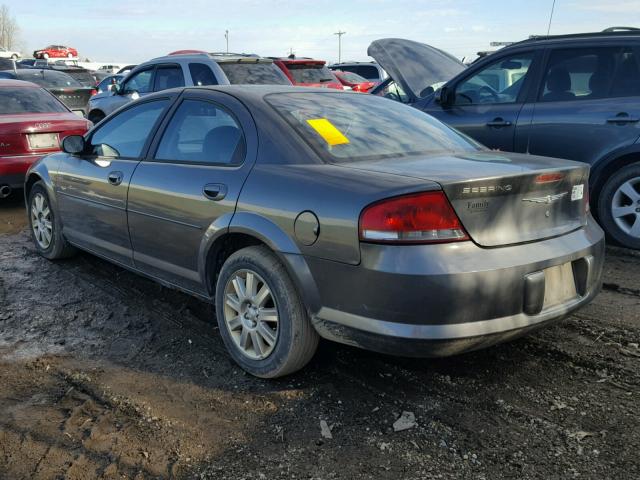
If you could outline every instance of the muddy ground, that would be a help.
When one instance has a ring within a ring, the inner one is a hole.
[[[595,302],[561,323],[512,343],[453,358],[434,360],[412,360],[379,355],[328,343],[322,344],[318,355],[302,373],[276,381],[257,380],[243,373],[226,355],[209,305],[160,286],[86,254],[55,264],[36,256],[25,228],[20,199],[0,204],[0,479],[166,478],[247,479],[301,478],[308,479],[450,479],[546,478],[640,479],[640,254],[609,248],[603,292]],[[405,411],[414,413],[417,426],[395,433],[392,424]],[[332,439],[321,437],[321,419],[332,429]]]

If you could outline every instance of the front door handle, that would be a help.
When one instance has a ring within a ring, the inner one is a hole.
[[[629,123],[637,123],[640,119],[640,118],[636,117],[633,117],[629,116],[629,114],[625,112],[622,112],[611,118],[609,118],[605,121],[608,123],[624,124]]]
[[[108,174],[108,182],[112,185],[116,186],[121,184],[123,179],[123,173],[119,171],[113,171]]]
[[[498,117],[490,121],[485,124],[490,127],[494,127],[498,128],[503,127],[508,127],[512,125],[512,122],[504,120],[503,118],[499,117]]]
[[[211,200],[215,201],[219,201],[225,198],[228,190],[226,185],[222,184],[208,184],[203,187],[203,193],[205,197]]]

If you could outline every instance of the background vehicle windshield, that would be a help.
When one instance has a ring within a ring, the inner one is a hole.
[[[45,90],[38,88],[16,87],[7,87],[5,88],[0,88],[0,115],[12,114],[35,113],[48,113],[69,112],[55,97]]]
[[[313,64],[288,64],[287,67],[296,83],[321,83],[334,81],[334,77],[330,71],[325,65]]]
[[[290,82],[277,66],[271,63],[232,63],[222,62],[218,64],[224,72],[231,84],[263,84],[286,85],[290,85]]]
[[[32,82],[46,88],[59,88],[70,87],[81,88],[82,86],[79,82],[72,77],[61,72],[45,70],[38,70],[34,71],[19,71],[17,75],[18,79]]]
[[[346,71],[343,71],[341,74],[343,79],[351,83],[362,83],[367,82],[369,81],[365,78],[355,73]]]
[[[343,163],[355,161],[454,151],[476,151],[479,147],[456,132],[423,112],[379,97],[355,94],[295,93],[276,93],[266,96],[266,101],[280,113],[294,129],[327,161]]]

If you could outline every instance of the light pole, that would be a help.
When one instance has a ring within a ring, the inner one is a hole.
[[[226,53],[229,53],[229,31],[227,30],[225,30],[226,49]]]
[[[334,35],[337,35],[339,40],[339,54],[338,63],[341,63],[341,37],[348,32],[338,30],[340,31],[334,33]]]

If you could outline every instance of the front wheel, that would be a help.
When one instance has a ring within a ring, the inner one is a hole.
[[[48,53],[44,53],[42,56],[42,58],[46,60],[47,59],[49,59],[49,55]]]
[[[260,246],[243,248],[230,256],[221,269],[216,286],[216,313],[219,329],[226,347],[233,359],[245,370],[255,376],[263,378],[276,378],[292,373],[304,367],[313,356],[318,346],[319,338],[309,319],[305,308],[284,266],[268,248]]]
[[[38,181],[33,186],[29,194],[28,207],[28,215],[32,238],[36,249],[42,256],[48,259],[53,260],[65,258],[72,256],[75,252],[75,248],[68,244],[61,233],[61,223],[56,215],[45,186],[42,181]]]
[[[599,196],[598,205],[598,215],[604,229],[611,238],[624,247],[635,249],[640,249],[640,163],[634,163],[621,169],[606,182]]]
[[[18,59],[18,56],[15,54],[14,53],[11,57],[14,61]]]

